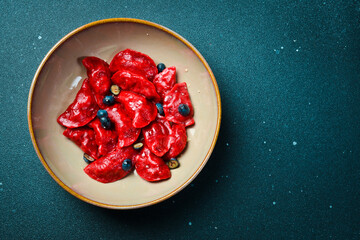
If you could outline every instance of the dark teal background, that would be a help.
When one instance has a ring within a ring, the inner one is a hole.
[[[360,239],[360,2],[355,0],[343,1],[175,1],[17,1],[1,0],[0,5],[1,22],[0,31],[1,124],[0,145],[0,239]],[[208,163],[192,184],[175,196],[155,206],[129,211],[117,211],[104,209],[82,202],[65,191],[47,173],[34,151],[28,131],[27,118],[27,98],[32,79],[40,62],[53,45],[72,30],[93,21],[112,17],[128,17],[148,20],[166,26],[189,40],[204,56],[216,76],[222,99],[223,112],[221,129],[217,145]]]

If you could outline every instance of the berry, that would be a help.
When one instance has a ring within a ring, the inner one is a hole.
[[[164,114],[163,105],[160,103],[156,103],[156,106],[159,114],[163,116],[164,116]]]
[[[103,100],[103,103],[107,105],[113,105],[115,101],[114,97],[111,95],[107,96],[105,96]]]
[[[125,171],[129,171],[132,167],[132,163],[131,159],[125,159],[122,164],[122,169]]]
[[[190,113],[190,109],[188,105],[186,104],[180,104],[178,108],[179,113],[183,116],[188,116]]]
[[[117,95],[115,96],[119,95],[120,91],[120,87],[117,85],[112,85],[110,89],[110,92],[115,95]]]
[[[144,144],[140,142],[135,144],[134,143],[133,148],[136,150],[138,150],[142,148]]]
[[[99,111],[98,109],[97,116],[98,118],[107,117],[108,117],[108,114],[106,110],[104,110],[100,109]]]
[[[163,71],[166,67],[165,64],[161,63],[160,62],[157,66],[158,72],[159,73]]]
[[[177,159],[176,158],[172,158],[167,162],[167,166],[168,165],[170,169],[174,169],[179,167],[179,163]]]
[[[93,163],[91,162],[95,161],[95,159],[87,154],[85,152],[83,156],[84,161],[88,164]]]
[[[101,126],[105,129],[110,129],[111,127],[111,122],[109,118],[107,117],[102,117],[100,118]]]

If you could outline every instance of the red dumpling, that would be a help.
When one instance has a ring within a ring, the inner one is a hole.
[[[115,126],[118,136],[118,142],[117,146],[120,148],[126,146],[128,146],[135,142],[139,136],[141,129],[140,129],[133,127],[132,120],[128,117],[121,104],[116,104],[112,106],[105,109],[106,110],[111,121]]]
[[[94,130],[91,129],[87,127],[79,127],[81,128],[70,129],[72,128],[67,128],[63,133],[63,135],[70,139],[77,145],[87,154],[96,159],[100,156],[98,152],[98,147],[95,140],[95,135]]]
[[[156,91],[154,84],[148,80],[144,76],[133,70],[129,69],[121,69],[115,73],[112,77],[111,79],[113,83],[118,85],[121,89],[126,90],[132,91],[133,92],[138,93],[144,96],[148,99],[157,102],[160,100],[160,97]]]
[[[134,69],[141,72],[148,80],[152,81],[158,72],[155,62],[147,55],[146,54],[129,49],[125,49],[115,55],[110,64],[110,70],[113,74],[121,68]]]
[[[169,138],[169,143],[170,147],[169,150],[164,157],[165,159],[169,159],[177,157],[184,149],[186,147],[187,141],[187,136],[185,126],[182,124],[173,124],[171,130],[171,134]]]
[[[109,152],[110,152],[116,147],[118,138],[118,135],[115,129],[104,129],[101,125],[101,121],[97,118],[96,118],[87,125],[94,130],[96,143],[98,146],[98,151],[100,155],[105,155]]]
[[[163,180],[167,179],[171,177],[171,173],[169,168],[163,160],[159,157],[153,154],[147,147],[143,147],[142,151],[135,157],[135,165],[136,171],[140,177],[150,182]]]
[[[110,81],[111,74],[109,69],[109,65],[106,62],[99,58],[95,57],[87,57],[82,60],[83,64],[87,70],[87,74],[89,79],[89,82],[94,92],[94,93],[103,95],[107,93],[109,91],[111,84],[111,79]]]
[[[153,81],[153,83],[155,87],[157,92],[160,96],[162,101],[163,101],[166,94],[172,89],[176,82],[176,68],[174,67],[169,67],[165,69],[160,73],[156,75]]]
[[[108,183],[116,181],[121,179],[128,175],[133,169],[133,166],[128,169],[124,169],[122,165],[125,159],[130,159],[133,163],[136,152],[132,147],[128,147],[124,148],[119,148],[98,159],[87,166],[84,170],[86,174],[95,180],[104,183]]]
[[[152,121],[156,118],[157,113],[157,109],[154,103],[150,102],[144,97],[138,94],[128,91],[121,91],[119,95],[115,97],[115,101],[120,102],[125,109],[129,116],[132,120],[133,127],[138,128],[142,128],[148,125]]]
[[[96,115],[98,110],[99,109],[92,92],[88,79],[85,79],[81,87],[81,88],[77,94],[75,99],[71,105],[58,117],[57,122],[62,125],[69,128],[74,128],[83,126],[90,122]]]
[[[99,108],[104,109],[107,107],[109,106],[105,104],[104,104],[103,100],[106,95],[111,95],[109,94],[98,94],[94,93],[94,97],[96,102],[99,107]]]
[[[175,84],[173,88],[166,95],[164,99],[163,107],[166,119],[169,121],[176,123],[183,124],[187,126],[193,125],[195,122],[193,118],[194,112],[193,108],[187,88],[187,84],[184,82],[180,83]],[[183,104],[187,105],[189,109],[189,113],[185,116],[181,115],[179,111],[179,107],[182,103]]]
[[[164,119],[157,118],[156,121],[154,121],[144,128],[143,128],[142,132],[144,137],[144,140],[146,145],[150,150],[153,153],[157,156],[161,157],[162,156],[169,150],[170,146],[170,139],[171,127],[169,122]]]

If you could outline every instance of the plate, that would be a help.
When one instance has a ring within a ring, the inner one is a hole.
[[[178,34],[169,29],[154,23],[137,19],[117,18],[97,21],[83,26],[71,32],[64,37],[50,50],[42,61],[36,72],[30,89],[28,101],[28,121],[31,138],[36,152],[45,168],[56,182],[67,191],[76,197],[86,202],[102,207],[116,209],[128,209],[144,207],[158,203],[176,194],[189,184],[199,173],[203,169],[213,150],[219,133],[221,117],[221,102],[218,87],[214,76],[208,64],[199,52],[186,40]],[[57,123],[56,119],[67,107],[73,100],[81,85],[82,81],[86,76],[86,71],[80,60],[85,56],[95,56],[110,62],[113,56],[120,51],[128,48],[142,52],[150,56],[157,63],[162,62],[169,66],[175,66],[177,70],[177,82],[187,82],[189,92],[194,108],[194,115],[195,125],[187,129],[188,141],[187,148],[179,158],[180,168],[172,170],[172,177],[168,180],[155,183],[148,182],[139,177],[135,172],[117,182],[105,184],[96,181],[87,176],[83,170],[87,164],[82,160],[83,153],[79,147],[62,135],[64,128]]]

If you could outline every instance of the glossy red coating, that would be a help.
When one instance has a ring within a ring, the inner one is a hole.
[[[116,104],[112,106],[105,109],[108,113],[108,116],[113,124],[115,125],[115,128],[118,134],[118,142],[117,147],[122,148],[120,147],[128,146],[135,142],[139,136],[141,131],[142,130],[134,127],[133,126],[131,118],[129,118],[124,110],[124,107],[120,104]]]
[[[171,177],[171,173],[169,168],[163,160],[159,157],[153,154],[147,147],[143,147],[142,151],[138,154],[136,155],[135,160],[135,167],[137,172],[139,176],[146,180],[151,182],[156,181],[164,180],[169,178]]]
[[[186,147],[187,141],[187,136],[185,126],[182,124],[173,124],[171,130],[171,134],[169,138],[169,142],[170,148],[169,150],[164,157],[165,159],[169,159],[177,157],[184,149]]]
[[[158,72],[155,62],[147,55],[146,54],[129,49],[125,49],[115,55],[110,64],[110,70],[113,74],[121,68],[134,69],[143,73],[143,74],[148,80],[152,81]]]
[[[150,150],[153,153],[157,156],[161,157],[169,150],[170,146],[170,140],[171,126],[169,122],[164,119],[161,119],[157,118],[157,119],[144,128],[143,127],[142,131],[144,138],[144,140],[146,145]]]
[[[109,152],[111,152],[115,148],[117,144],[118,136],[117,132],[114,127],[108,130],[103,128],[99,119],[97,118],[96,118],[87,125],[94,130],[95,134],[95,139],[96,143],[98,146],[98,151],[100,155],[105,155]]]
[[[194,111],[193,108],[187,88],[187,84],[184,82],[180,83],[175,84],[173,88],[166,95],[164,99],[163,107],[166,119],[169,121],[176,123],[181,123],[187,126],[193,125],[195,122],[193,118]],[[178,108],[180,104],[187,104],[189,107],[190,111],[189,115],[185,116],[183,116],[179,113]]]
[[[84,170],[86,174],[95,180],[104,183],[108,183],[116,181],[121,179],[128,175],[133,169],[133,168],[125,172],[122,168],[122,164],[125,159],[131,159],[133,162],[136,152],[132,147],[127,147],[125,148],[118,148],[104,156],[89,164]]]
[[[118,71],[113,75],[111,79],[114,84],[118,85],[121,89],[125,90],[129,90],[133,92],[138,93],[142,95],[148,99],[156,102],[160,101],[160,97],[156,91],[154,84],[147,79],[147,78],[140,74],[135,71],[128,69],[121,69]]]
[[[120,102],[125,109],[129,116],[132,120],[132,125],[136,128],[142,128],[148,125],[152,121],[156,118],[157,113],[157,109],[154,103],[151,102],[144,97],[138,94],[128,91],[121,91],[119,95],[115,97],[115,101]]]
[[[173,66],[167,68],[160,73],[156,75],[153,81],[153,83],[155,86],[157,92],[160,96],[161,97],[161,101],[163,101],[166,94],[172,89],[176,82],[176,68]]]
[[[92,157],[96,159],[100,156],[98,152],[98,147],[95,141],[95,135],[94,131],[90,128],[86,127],[79,127],[81,128],[70,129],[72,128],[67,128],[63,133],[63,135],[70,139],[77,145],[86,153]]]
[[[133,168],[127,171],[122,170],[122,163],[127,158],[131,159],[139,176],[150,182],[164,180],[171,177],[171,171],[164,161],[178,156],[185,149],[187,142],[186,127],[194,124],[194,111],[187,88],[186,82],[176,84],[176,67],[169,67],[158,74],[157,68],[153,60],[145,54],[129,49],[120,52],[114,57],[109,66],[106,62],[96,57],[87,57],[82,60],[83,64],[87,70],[88,79],[85,79],[73,103],[57,119],[60,124],[69,128],[64,131],[64,135],[72,140],[85,152],[97,160],[87,166],[84,170],[91,178],[104,183],[114,182],[126,176]],[[102,127],[100,121],[96,116],[99,107],[107,111],[113,127],[107,130]],[[110,88],[113,83],[121,88],[120,94],[114,97],[116,102],[113,106],[103,104],[103,98],[110,94]],[[178,108],[180,104],[188,104],[190,111],[189,115],[183,117],[179,112]],[[159,115],[155,103],[162,102],[165,116]],[[145,145],[140,149],[136,150],[131,145],[138,141]],[[143,133],[139,139],[141,131]]]
[[[96,102],[100,109],[105,109],[105,108],[109,106],[105,104],[104,105],[103,100],[106,95],[110,95],[110,93],[106,94],[94,94],[94,97]]]
[[[70,128],[74,128],[83,126],[90,122],[96,115],[98,109],[99,109],[92,92],[88,79],[85,79],[82,84],[81,88],[77,94],[75,99],[72,104],[70,104],[68,108],[58,117],[57,122],[63,126]]]
[[[106,62],[99,58],[90,56],[83,59],[82,62],[86,69],[90,84],[95,94],[105,94],[109,91],[111,84],[111,79],[110,81],[111,74],[109,69],[109,65]]]

